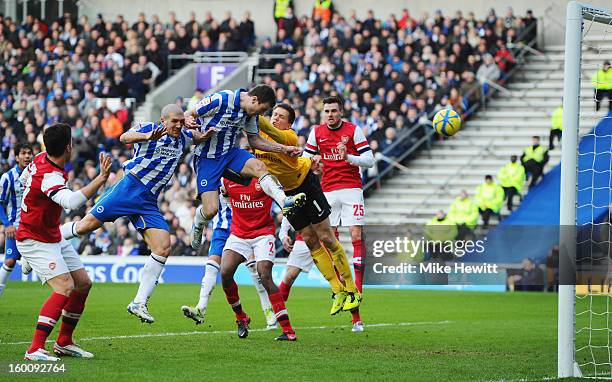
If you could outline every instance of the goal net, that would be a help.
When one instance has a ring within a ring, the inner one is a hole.
[[[611,316],[612,280],[611,276],[612,240],[612,115],[609,111],[612,93],[612,68],[604,72],[605,62],[612,60],[612,10],[599,8],[576,2],[570,2],[567,7],[564,78],[563,125],[560,222],[561,226],[560,249],[560,274],[558,324],[558,377],[577,377],[612,378],[612,323]]]

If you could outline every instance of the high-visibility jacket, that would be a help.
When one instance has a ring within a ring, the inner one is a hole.
[[[545,155],[547,151],[542,145],[539,145],[538,147],[534,149],[533,145],[528,147],[524,150],[524,154],[523,161],[526,162],[532,159],[536,161],[538,163],[542,163],[544,160]]]
[[[450,207],[449,214],[450,219],[457,224],[464,224],[472,230],[477,224],[479,214],[478,207],[471,198],[467,197],[464,199],[457,197]]]
[[[493,183],[487,183],[485,182],[477,187],[475,199],[479,208],[483,210],[490,209],[495,213],[499,212],[503,204],[504,198],[504,193],[503,189],[500,185]]]
[[[593,74],[592,79],[592,84],[595,89],[600,90],[612,90],[612,68],[605,71],[603,69],[599,69],[596,73]]]
[[[563,108],[564,107],[560,106],[559,107],[555,109],[552,115],[551,120],[551,130],[562,130],[563,128]]]
[[[289,8],[291,0],[276,0],[275,6],[274,9],[274,18],[276,19],[285,17],[286,13]]]
[[[328,23],[331,19],[331,12],[332,0],[315,0],[314,9],[313,8],[314,15],[312,16],[318,16],[323,20],[327,21]]]
[[[438,220],[437,217],[433,217],[426,225],[424,231],[426,238],[433,241],[441,241],[452,240],[456,239],[458,233],[458,229],[456,224],[448,214],[443,220]]]
[[[501,187],[512,187],[516,188],[517,192],[521,193],[524,184],[526,179],[526,175],[525,170],[522,164],[521,165],[518,161],[514,163],[510,162],[500,169],[497,174],[497,179],[499,180]]]

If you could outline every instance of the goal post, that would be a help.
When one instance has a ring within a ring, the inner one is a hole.
[[[578,225],[577,218],[578,168],[579,146],[581,74],[584,21],[612,26],[612,10],[595,7],[572,0],[567,6],[564,66],[563,102],[563,136],[561,160],[560,219],[559,287],[558,304],[558,363],[557,374],[559,378],[568,377],[581,377],[582,373],[576,358],[576,305],[576,284],[568,281],[576,274],[577,237],[573,229],[567,230],[562,227],[574,227]],[[609,377],[612,378],[612,365]]]

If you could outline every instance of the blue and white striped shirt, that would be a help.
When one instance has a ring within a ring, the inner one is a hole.
[[[182,129],[180,135],[176,138],[166,135],[155,141],[146,141],[134,144],[134,155],[132,159],[124,163],[124,171],[129,171],[139,179],[154,195],[158,195],[170,180],[184,152],[193,143],[193,135],[191,131]],[[145,133],[151,132],[153,129],[163,126],[150,122],[135,124],[130,131]]]
[[[0,219],[5,227],[11,224],[15,227],[18,226],[20,219],[21,206],[23,194],[23,188],[19,180],[22,171],[17,164],[16,166],[15,166],[0,177]]]
[[[213,229],[224,229],[228,230],[230,228],[232,217],[232,212],[230,207],[223,196],[219,195],[219,209],[217,214],[212,221],[212,225]]]
[[[259,134],[258,121],[257,116],[251,117],[240,108],[240,94],[247,91],[243,89],[239,89],[235,91],[224,90],[206,97],[198,102],[195,109],[202,123],[200,131],[204,132],[209,128],[213,127],[219,130],[213,137],[197,146],[196,150],[194,151],[195,155],[202,156],[212,159],[218,159],[224,155],[237,144],[242,130],[244,130],[249,134]]]

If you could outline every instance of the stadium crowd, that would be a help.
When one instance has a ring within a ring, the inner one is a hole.
[[[415,18],[406,10],[387,19],[377,19],[372,10],[360,21],[354,11],[345,16],[334,12],[327,17],[320,13],[296,18],[290,9],[279,18],[277,38],[262,40],[260,68],[274,69],[261,80],[277,89],[278,102],[287,99],[297,111],[296,128],[303,146],[311,127],[318,122],[325,95],[340,94],[345,98],[345,117],[365,130],[374,151],[395,158],[424,134],[425,129],[415,129],[407,140],[403,137],[411,128],[426,120],[432,111],[449,106],[462,113],[480,100],[487,81],[502,81],[515,62],[506,44],[531,40],[535,34],[535,19],[530,12],[523,18],[515,16],[510,8],[503,17],[492,11],[481,21],[473,13],[444,16],[440,11]],[[1,161],[4,171],[14,164],[12,149],[17,141],[26,141],[33,145],[35,154],[41,151],[41,133],[44,127],[55,122],[65,122],[73,126],[74,156],[70,177],[75,189],[87,185],[96,174],[95,160],[99,151],[110,152],[114,160],[109,187],[122,176],[121,164],[131,157],[131,148],[118,143],[118,137],[131,125],[132,113],[128,98],[140,102],[149,91],[169,76],[168,55],[212,51],[250,50],[255,44],[254,24],[247,12],[240,23],[228,11],[220,23],[208,12],[200,22],[192,11],[188,22],[179,22],[172,11],[164,23],[155,15],[148,18],[142,13],[134,20],[129,21],[120,16],[108,21],[100,15],[92,22],[84,16],[77,21],[69,14],[48,24],[28,16],[22,25],[0,15],[0,128],[2,136]],[[166,191],[162,193],[161,208],[172,230],[172,245],[176,255],[196,255],[189,245],[188,233],[194,214],[194,179],[189,152]],[[127,219],[123,224],[110,225],[74,243],[83,254],[115,254],[125,256],[147,253]],[[84,210],[69,212],[65,219],[80,219]],[[386,150],[399,139],[404,139],[402,144]],[[286,54],[282,60],[268,54]],[[205,244],[198,253],[205,254],[208,248]],[[191,102],[202,96],[197,91]],[[106,98],[123,100],[115,104]],[[184,109],[189,103],[178,100]]]

